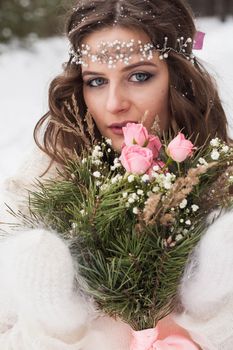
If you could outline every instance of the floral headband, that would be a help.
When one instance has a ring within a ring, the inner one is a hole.
[[[159,58],[162,60],[168,58],[169,54],[171,51],[184,56],[185,58],[193,63],[195,57],[191,50],[202,50],[205,33],[197,31],[194,41],[190,38],[185,39],[181,37],[177,39],[177,49],[168,46],[168,37],[165,37],[163,46],[158,44],[154,45],[151,43],[144,43],[139,40],[135,41],[134,39],[127,41],[115,40],[111,42],[109,41],[101,41],[97,46],[97,50],[93,51],[91,47],[87,44],[83,44],[75,50],[72,46],[70,49],[70,54],[71,62],[78,64],[88,68],[88,62],[97,62],[103,64],[103,63],[107,64],[108,68],[115,68],[118,61],[127,65],[129,64],[133,54],[138,54],[141,61],[153,59],[153,51],[159,52]]]

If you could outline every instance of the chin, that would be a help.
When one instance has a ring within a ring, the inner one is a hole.
[[[112,139],[112,147],[116,152],[121,153],[123,142],[123,137],[122,140],[118,140],[120,139],[116,140]]]

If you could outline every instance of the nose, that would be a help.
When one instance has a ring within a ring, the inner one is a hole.
[[[116,84],[110,84],[109,87],[107,96],[106,101],[106,109],[109,113],[114,114],[116,114],[128,111],[130,107],[130,101],[127,95],[127,91],[120,85]]]

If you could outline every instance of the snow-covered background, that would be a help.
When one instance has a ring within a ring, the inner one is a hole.
[[[12,175],[21,162],[27,152],[30,152],[33,142],[32,134],[34,126],[37,121],[47,110],[47,92],[49,83],[53,77],[61,71],[62,62],[66,61],[68,57],[67,48],[67,42],[61,38],[51,38],[53,39],[37,40],[31,45],[30,50],[17,47],[17,45],[4,46],[0,46],[2,53],[0,56],[0,128],[1,132],[0,137],[0,180],[10,175]],[[204,19],[198,20],[197,25],[199,30],[206,32],[206,37],[203,50],[196,54],[206,62],[206,66],[214,75],[217,80],[221,97],[230,123],[233,124],[233,18],[229,18],[224,24],[215,18],[209,19]]]

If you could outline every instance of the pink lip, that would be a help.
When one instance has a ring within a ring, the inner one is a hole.
[[[118,123],[114,123],[109,126],[109,127],[114,134],[117,135],[123,135],[123,131],[122,128],[126,126],[129,123],[137,123],[139,122],[131,121],[123,121],[125,122]]]
[[[114,123],[109,126],[109,128],[117,128],[115,127],[120,128],[124,127],[129,123],[134,123],[138,124],[138,122],[132,121],[123,121],[125,122],[118,123]]]

